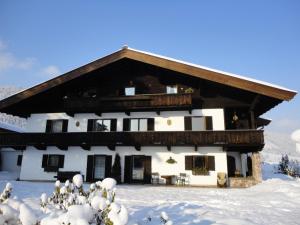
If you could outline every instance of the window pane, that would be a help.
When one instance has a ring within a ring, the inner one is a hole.
[[[203,156],[195,156],[194,159],[194,167],[201,168],[205,168],[205,157]]]
[[[138,130],[143,131],[147,131],[148,130],[147,127],[147,119],[140,119],[140,129]]]
[[[95,120],[95,122],[94,126],[93,131],[109,131],[110,129],[110,120]]]
[[[131,119],[130,122],[130,130],[133,131],[138,131],[138,119]]]
[[[130,96],[135,95],[135,87],[128,87],[126,88],[125,89],[125,94],[126,96]]]
[[[95,156],[94,174],[94,179],[101,179],[105,178],[105,156]]]
[[[58,167],[59,161],[59,156],[57,155],[49,155],[48,162],[48,166],[53,167]]]
[[[56,133],[58,132],[62,132],[63,125],[63,121],[61,120],[53,120],[52,125],[52,132]]]
[[[201,131],[205,130],[205,117],[192,117],[192,130],[195,131]]]
[[[111,120],[103,120],[103,127],[104,131],[110,131],[111,124]]]
[[[167,93],[170,94],[177,94],[177,86],[167,86]]]

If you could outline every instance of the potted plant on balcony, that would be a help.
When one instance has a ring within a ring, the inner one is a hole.
[[[209,175],[209,172],[207,168],[203,167],[196,167],[192,169],[192,175],[201,175],[205,176]]]

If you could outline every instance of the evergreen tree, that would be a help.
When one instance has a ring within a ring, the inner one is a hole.
[[[112,169],[112,177],[118,182],[116,183],[121,183],[121,167],[120,158],[119,154],[116,154],[114,162]]]

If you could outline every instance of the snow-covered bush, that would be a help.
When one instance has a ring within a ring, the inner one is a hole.
[[[81,175],[74,175],[72,182],[67,181],[62,185],[59,181],[55,181],[54,190],[51,196],[49,198],[44,192],[40,198],[40,202],[41,210],[38,216],[35,213],[29,206],[20,201],[14,199],[10,199],[12,188],[11,184],[7,184],[1,196],[0,213],[0,224],[15,225],[91,225],[123,225],[127,224],[128,218],[128,213],[125,207],[115,202],[116,182],[113,178],[108,178],[90,185],[89,190],[84,190],[83,185],[83,180]]]

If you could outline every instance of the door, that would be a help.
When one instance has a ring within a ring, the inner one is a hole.
[[[112,158],[112,156],[108,155],[88,155],[87,160],[87,164],[86,181],[89,182],[94,182],[99,180],[103,180],[103,179],[111,176]]]
[[[133,156],[125,156],[125,161],[124,182],[126,183],[141,183],[146,184],[151,183],[151,156],[135,155]]]
[[[236,168],[235,159],[233,156],[227,156],[227,165],[228,173],[228,177],[234,177],[235,175]]]

